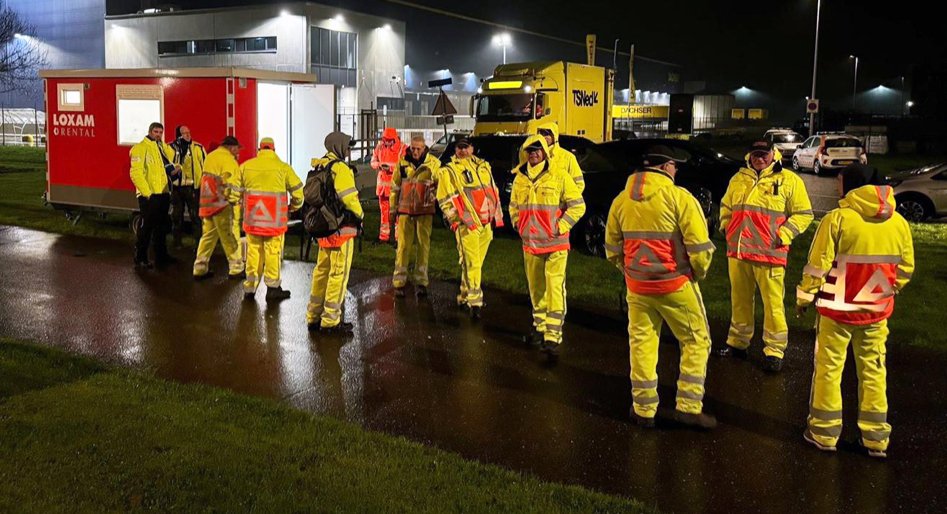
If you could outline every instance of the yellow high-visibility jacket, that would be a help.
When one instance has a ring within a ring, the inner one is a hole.
[[[494,181],[490,164],[486,161],[475,156],[464,159],[452,158],[450,162],[440,168],[437,192],[437,198],[444,216],[452,226],[463,224],[470,230],[476,230],[493,222],[498,227],[503,227],[503,219],[498,190]]]
[[[574,154],[570,151],[562,147],[559,143],[559,130],[557,122],[548,122],[539,125],[536,130],[547,129],[553,132],[555,142],[550,148],[550,156],[553,163],[563,169],[574,181],[580,192],[580,194],[584,192],[585,184],[584,174]]]
[[[580,191],[571,177],[547,159],[534,166],[524,163],[515,169],[509,209],[511,219],[522,240],[524,252],[537,255],[570,249],[569,232],[584,214],[586,207]],[[544,138],[538,135],[528,137],[521,148],[521,161],[526,161],[524,148],[537,142],[541,143],[548,157],[548,147]]]
[[[161,141],[154,141],[146,137],[139,143],[133,146],[129,153],[131,166],[130,171],[130,177],[135,187],[138,195],[147,198],[154,194],[169,193],[169,184],[164,162],[159,152],[163,152],[168,162],[173,164],[175,153],[171,146]]]
[[[191,141],[190,150],[186,155],[181,155],[176,152],[174,162],[182,167],[181,185],[190,185],[196,188],[200,185],[202,175],[204,171],[207,154],[203,146],[195,141]]]
[[[429,153],[425,151],[424,158],[417,167],[410,159],[403,157],[394,171],[390,193],[390,213],[395,214],[400,214],[412,216],[423,215],[433,215],[435,211],[440,161]]]
[[[333,182],[337,196],[346,210],[350,211],[359,220],[364,219],[364,212],[361,205],[356,185],[354,172],[345,162],[330,151],[322,158],[312,158],[311,167],[325,166],[332,161],[336,161],[330,168],[333,178]],[[321,248],[339,248],[347,241],[358,236],[359,223],[348,224],[343,223],[338,233],[316,240]]]
[[[298,210],[303,204],[303,184],[290,165],[280,160],[273,150],[263,149],[258,151],[257,156],[244,162],[239,168],[231,184],[231,199],[233,203],[243,200],[243,210],[244,230],[249,234],[264,236],[273,236],[285,233],[288,222],[288,211]],[[287,192],[290,196],[287,206]]]
[[[234,176],[239,171],[239,165],[235,157],[224,147],[219,147],[208,155],[203,165],[200,187],[200,216],[203,218],[212,216],[222,211],[229,203],[229,189]]]
[[[894,192],[890,186],[866,185],[850,191],[839,203],[839,208],[830,212],[821,220],[811,246],[801,282],[797,289],[797,305],[815,304],[820,314],[838,322],[853,325],[866,325],[886,319],[893,313],[895,295],[901,291],[912,277],[915,265],[912,236],[908,223],[895,210]]]
[[[800,177],[791,171],[782,168],[780,153],[776,150],[773,164],[759,173],[751,168],[747,154],[747,165],[734,175],[721,202],[720,215],[720,228],[726,235],[728,257],[749,261],[782,266],[786,265],[789,248],[793,239],[806,230],[813,220],[812,208],[804,183]]]
[[[710,241],[707,223],[699,203],[690,192],[674,184],[674,180],[660,169],[646,168],[631,175],[624,189],[613,202],[610,208],[606,225],[605,249],[607,258],[622,270],[629,290],[639,294],[656,295],[675,292],[689,280],[705,278],[716,246]]]

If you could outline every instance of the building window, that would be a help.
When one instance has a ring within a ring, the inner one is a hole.
[[[62,83],[57,85],[58,93],[58,110],[69,112],[80,112],[84,110],[84,83],[72,84]]]
[[[321,83],[332,83],[340,86],[351,87],[356,86],[357,80],[357,34],[353,33],[330,30],[318,27],[311,27],[310,36],[311,64],[312,72],[316,74]]]
[[[253,37],[249,38],[228,38],[204,40],[164,41],[157,43],[159,57],[174,56],[201,55],[228,53],[274,53],[277,49],[277,37]]]
[[[163,88],[158,85],[128,85],[118,84],[116,88],[118,145],[134,145],[141,141],[147,134],[149,125],[154,122],[163,122]]]

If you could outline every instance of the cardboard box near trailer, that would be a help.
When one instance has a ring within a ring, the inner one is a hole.
[[[335,85],[315,84],[315,75],[224,67],[220,68],[64,70],[46,70],[39,72],[45,83],[47,122],[47,201],[57,208],[76,209],[83,208],[134,211],[138,209],[135,189],[129,177],[129,150],[145,137],[149,124],[157,120],[165,125],[165,141],[173,141],[176,125],[188,125],[195,140],[211,150],[227,135],[234,135],[242,143],[241,162],[254,156],[258,138],[267,136],[275,138],[278,155],[302,176],[309,170],[310,158],[324,154],[323,140],[334,129],[336,117]]]

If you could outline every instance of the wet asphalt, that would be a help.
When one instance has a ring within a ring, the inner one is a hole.
[[[188,260],[163,270],[134,271],[128,243],[54,235],[11,227],[0,227],[0,335],[31,340],[118,364],[154,371],[158,376],[186,383],[203,383],[282,401],[299,409],[325,414],[550,480],[632,497],[669,512],[945,512],[946,508],[947,356],[934,352],[891,343],[888,352],[890,420],[894,426],[889,460],[880,463],[857,453],[849,441],[835,454],[822,454],[802,441],[810,383],[813,333],[793,334],[784,372],[773,377],[760,371],[760,345],[754,346],[749,361],[710,359],[705,410],[716,415],[722,425],[709,434],[685,430],[659,419],[659,429],[645,432],[626,421],[630,400],[626,323],[617,312],[570,307],[561,361],[553,367],[520,341],[531,320],[526,298],[487,290],[485,319],[476,324],[454,306],[455,284],[433,283],[429,299],[394,299],[389,278],[353,271],[344,316],[357,327],[351,339],[308,334],[304,320],[312,263],[286,262],[283,285],[294,293],[290,301],[267,307],[262,286],[255,302],[243,302],[240,284],[226,280],[223,259],[214,259],[217,277],[199,284],[191,280]],[[673,339],[662,342],[659,368],[662,408],[673,408],[678,350]],[[856,390],[853,370],[845,373],[845,440],[855,440]],[[715,342],[722,342],[726,326],[713,326]]]

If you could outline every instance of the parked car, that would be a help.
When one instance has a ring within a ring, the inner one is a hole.
[[[451,132],[440,137],[430,148],[430,153],[436,157],[440,157],[448,146],[462,136],[469,136],[470,130],[458,131]]]
[[[775,148],[779,150],[785,161],[790,161],[797,149],[803,142],[805,138],[793,130],[788,128],[772,128],[764,133],[763,138],[773,144]]]
[[[585,174],[585,199],[588,210],[571,234],[573,247],[590,254],[604,256],[604,235],[608,210],[615,197],[624,189],[629,175],[643,166],[643,156],[649,146],[660,144],[684,150],[690,157],[688,161],[680,166],[675,182],[691,191],[700,202],[712,231],[716,225],[719,214],[719,202],[725,192],[731,177],[740,169],[741,163],[713,150],[693,142],[673,139],[632,139],[595,144],[584,138],[561,136],[560,145],[574,152]],[[513,176],[510,172],[518,162],[518,150],[525,140],[525,136],[479,136],[470,138],[476,155],[490,162],[500,193],[502,205],[508,206]],[[452,144],[440,159],[446,163],[453,154]],[[510,228],[508,213],[504,212],[505,220]]]
[[[897,211],[909,221],[919,222],[927,220],[933,217],[947,216],[947,163],[941,163],[905,172],[894,177],[889,177],[888,182],[894,189]]]
[[[845,167],[856,162],[867,163],[867,156],[864,145],[857,137],[845,134],[835,133],[831,134],[817,134],[805,140],[795,152],[792,158],[793,168],[799,171],[807,169],[818,175],[829,173],[836,173]]]

